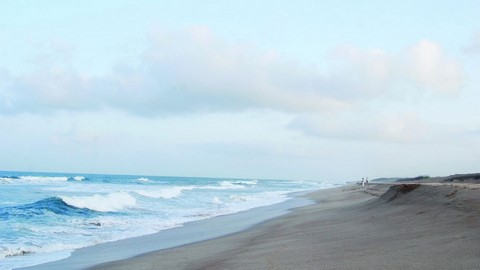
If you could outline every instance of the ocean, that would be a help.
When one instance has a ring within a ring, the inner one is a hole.
[[[161,231],[182,226],[188,222],[241,212],[250,209],[279,203],[288,200],[289,193],[333,187],[335,184],[303,181],[242,179],[227,179],[179,177],[83,174],[17,172],[0,172],[0,270],[30,266],[69,257],[73,250],[102,243],[151,234]]]

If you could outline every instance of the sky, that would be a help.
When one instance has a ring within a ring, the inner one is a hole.
[[[0,7],[0,170],[150,175],[312,180],[337,182],[380,177],[438,176],[459,173],[479,172],[480,156],[480,1],[374,1],[279,1],[181,1],[140,1],[2,0]]]

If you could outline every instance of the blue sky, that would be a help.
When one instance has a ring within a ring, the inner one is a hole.
[[[2,170],[52,171],[226,177],[325,180],[336,181],[351,180],[364,177],[439,175],[477,171],[480,158],[480,110],[477,104],[480,99],[480,31],[479,1],[315,1],[1,1],[0,6],[0,144]]]

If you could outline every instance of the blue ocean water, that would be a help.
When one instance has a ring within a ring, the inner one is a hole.
[[[326,188],[334,185],[315,182],[278,180],[231,179],[140,176],[18,172],[0,172],[0,270],[28,266],[68,257],[74,249],[127,238],[155,233],[159,231],[181,226],[187,222],[234,213],[258,207],[279,203],[288,199],[288,194],[293,192]]]

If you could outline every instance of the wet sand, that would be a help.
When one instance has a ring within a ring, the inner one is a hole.
[[[410,181],[406,183],[382,184],[371,184],[364,188],[359,185],[352,185],[340,188],[319,191],[308,195],[317,203],[299,208],[286,215],[264,222],[244,231],[215,239],[149,253],[125,260],[121,260],[99,265],[90,269],[283,269],[480,269],[480,188],[478,182],[453,184],[429,179],[429,181]]]

